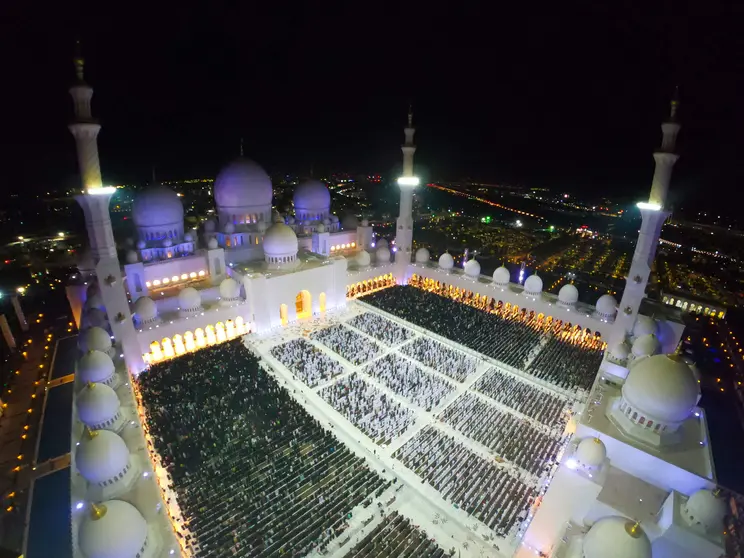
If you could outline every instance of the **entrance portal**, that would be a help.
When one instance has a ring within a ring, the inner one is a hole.
[[[304,290],[297,294],[295,303],[296,307],[296,313],[297,319],[301,319],[308,318],[312,316],[312,307],[311,296],[308,290]]]
[[[288,322],[288,308],[286,304],[281,304],[280,309],[280,314],[281,324],[282,326],[286,326]]]

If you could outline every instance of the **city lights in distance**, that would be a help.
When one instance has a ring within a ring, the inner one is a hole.
[[[638,202],[636,206],[640,209],[646,209],[650,210],[657,211],[661,210],[661,205],[655,203],[645,202]]]
[[[418,177],[400,177],[397,181],[399,186],[412,186],[414,187],[419,185],[420,181]]]
[[[104,187],[103,185],[99,187],[90,187],[86,189],[86,193],[90,195],[110,195],[115,193],[116,188],[112,186]]]

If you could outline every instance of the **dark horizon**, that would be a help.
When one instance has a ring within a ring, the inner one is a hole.
[[[366,12],[358,8],[292,7],[292,15],[266,6],[227,7],[218,1],[198,8],[159,6],[135,13],[110,15],[98,6],[73,10],[51,5],[41,18],[22,6],[3,20],[5,34],[15,52],[7,115],[13,135],[6,136],[6,190],[22,192],[76,185],[77,173],[74,143],[66,127],[73,109],[67,90],[73,79],[72,57],[76,37],[82,41],[87,81],[94,87],[93,112],[103,125],[98,144],[106,183],[145,183],[154,164],[160,180],[215,176],[222,165],[238,155],[240,137],[244,138],[246,154],[271,172],[308,173],[311,165],[317,173],[336,171],[391,173],[401,164],[400,147],[408,102],[414,102],[418,171],[432,179],[473,179],[628,198],[644,196],[651,184],[654,151],[675,85],[681,86],[681,130],[672,188],[672,202],[711,201],[711,187],[725,197],[741,199],[737,184],[744,175],[737,156],[743,146],[736,124],[741,122],[744,93],[744,42],[736,34],[737,10],[712,1],[693,14],[668,1],[652,8],[612,10],[589,3],[555,14],[488,8],[438,12],[430,6],[405,5],[394,12]]]

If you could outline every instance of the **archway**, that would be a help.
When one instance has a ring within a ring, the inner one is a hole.
[[[282,326],[286,326],[288,322],[288,308],[286,304],[281,304],[280,309],[280,314],[281,324]]]
[[[326,295],[323,291],[319,296],[319,302],[320,312],[323,313],[326,311]]]
[[[298,293],[295,300],[296,312],[297,319],[302,319],[310,317],[312,314],[312,305],[311,307],[312,300],[309,291],[303,290]]]

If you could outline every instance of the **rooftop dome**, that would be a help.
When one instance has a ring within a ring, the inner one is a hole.
[[[324,221],[322,221],[325,226],[330,226],[332,223],[331,219],[327,217],[322,220]]]
[[[253,161],[241,158],[231,163],[222,170],[217,177],[214,184],[214,199],[218,208],[239,208],[271,205],[273,194],[271,181],[265,170]]]
[[[541,293],[543,288],[543,281],[538,275],[534,274],[527,277],[524,283],[524,293],[528,295],[537,295]]]
[[[687,419],[699,400],[700,389],[691,369],[679,355],[656,355],[642,360],[633,366],[622,388],[623,399],[640,413],[645,412],[648,418],[664,423],[677,423]]]
[[[606,458],[607,452],[605,444],[598,438],[594,437],[585,438],[579,443],[575,452],[574,457],[579,464],[584,467],[593,469],[602,465]]]
[[[376,251],[376,263],[388,263],[391,258],[391,254],[389,248],[382,246],[384,247],[378,247]]]
[[[85,558],[134,558],[140,554],[142,547],[146,545],[148,534],[148,527],[147,523],[141,514],[132,504],[119,500],[109,500],[94,507],[90,514],[86,514],[80,525],[78,533],[78,545]]]
[[[276,223],[269,227],[266,231],[263,242],[263,246],[265,254],[272,257],[292,256],[296,256],[298,249],[298,241],[295,232],[288,226],[282,223]]]
[[[494,271],[493,276],[493,282],[498,285],[505,286],[509,284],[510,280],[510,272],[506,267],[502,265]]]
[[[120,401],[115,391],[110,387],[104,384],[96,383],[90,383],[82,390],[77,398],[78,415],[83,423],[91,428],[97,428],[101,425],[115,418],[120,408]]]
[[[637,524],[623,517],[613,516],[597,520],[585,536],[583,544],[583,558],[652,558],[651,544],[647,536]]]
[[[82,381],[86,383],[91,382],[105,382],[111,378],[115,372],[115,367],[113,362],[109,355],[103,352],[95,350],[91,350],[84,355],[79,361],[77,371]]]
[[[691,495],[682,508],[682,515],[685,521],[691,526],[700,525],[706,532],[717,532],[723,529],[725,514],[726,516],[726,504],[724,500],[711,491],[706,489],[701,489]]]
[[[193,233],[189,232],[188,232],[184,234],[184,241],[187,242],[192,242],[194,241],[194,237]]]
[[[84,435],[76,449],[75,460],[77,468],[83,477],[91,484],[98,484],[116,477],[127,467],[130,458],[129,451],[123,439],[116,433],[106,430],[88,431]]]
[[[473,258],[467,261],[464,266],[464,273],[471,277],[477,277],[480,275],[481,267],[479,262]]]
[[[572,284],[566,284],[559,290],[558,297],[558,301],[563,305],[567,306],[571,306],[575,305],[578,301],[579,297],[579,293],[577,288]]]
[[[347,230],[356,229],[358,226],[358,220],[356,216],[349,214],[343,217],[342,224],[342,229]]]
[[[94,326],[102,328],[106,328],[108,324],[108,318],[104,310],[97,308],[91,308],[84,313],[86,318],[88,326]]]
[[[207,246],[209,250],[216,250],[219,246],[218,242],[216,238],[212,237],[207,243]]]
[[[157,317],[157,307],[155,302],[150,297],[141,297],[134,302],[133,311],[137,320],[141,323],[148,323],[154,321]]]
[[[375,246],[378,248],[382,247],[389,248],[389,246],[388,241],[384,238],[379,238],[376,243]]]
[[[94,326],[83,331],[79,338],[79,347],[85,352],[93,350],[108,352],[112,346],[111,337],[103,328]]]
[[[617,360],[622,361],[626,360],[630,354],[630,349],[628,345],[623,340],[613,346],[610,350],[611,356]]]
[[[327,213],[330,207],[331,198],[327,187],[323,182],[312,179],[300,183],[295,189],[293,195],[293,204],[296,212],[301,213],[309,212],[314,213]]]
[[[176,192],[164,185],[157,185],[146,190],[136,196],[133,203],[132,218],[137,227],[151,227],[168,226],[183,222],[183,206]]]
[[[133,264],[138,262],[138,255],[136,251],[134,250],[127,250],[125,257],[126,259],[126,263],[129,264]]]
[[[654,334],[647,334],[635,339],[632,345],[631,351],[634,357],[652,356],[658,353],[660,349],[660,343]]]
[[[138,250],[142,250],[146,248],[147,246],[147,244],[145,240],[138,240],[136,243],[136,247]]]
[[[633,327],[633,337],[639,337],[651,334],[656,334],[657,330],[657,326],[656,322],[653,318],[644,315],[638,314],[636,321]]]
[[[370,265],[371,258],[369,253],[365,250],[360,250],[357,254],[355,258],[356,265],[359,267],[365,267]]]
[[[424,247],[417,249],[415,256],[415,261],[418,263],[428,263],[430,258],[430,253],[428,249]]]
[[[332,223],[337,223],[339,222],[339,218],[335,215],[331,214],[333,215],[330,215],[330,219]]]
[[[603,294],[598,300],[595,307],[596,312],[600,315],[604,317],[610,317],[614,316],[617,310],[618,304],[616,300],[613,296],[608,294]]]
[[[201,307],[201,295],[194,287],[187,287],[179,291],[178,298],[180,310],[185,311],[197,309]]]
[[[231,222],[229,222],[225,224],[224,229],[224,233],[229,234],[233,234],[235,231],[235,225]]]
[[[214,220],[211,219],[204,222],[204,231],[210,233],[215,231],[216,229],[216,224]]]
[[[454,259],[447,251],[440,256],[438,263],[440,268],[444,270],[451,270],[454,266]]]
[[[96,290],[90,294],[86,299],[84,306],[85,309],[96,308],[103,309],[105,308],[101,294]]]
[[[227,300],[229,301],[238,299],[240,296],[240,284],[234,279],[230,277],[226,277],[220,284],[219,288],[220,296],[223,300]]]
[[[326,226],[322,223],[321,223],[316,226],[316,232],[319,233],[325,233],[326,231]]]

